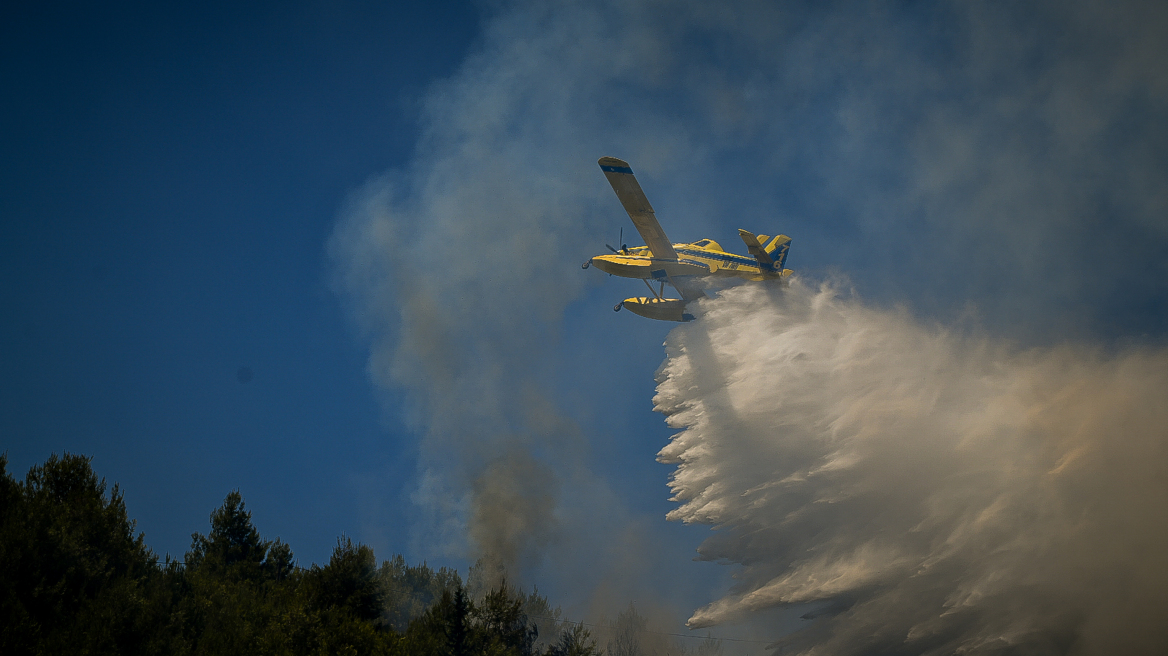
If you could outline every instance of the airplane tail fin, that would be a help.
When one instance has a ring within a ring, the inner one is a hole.
[[[781,273],[783,269],[791,241],[791,238],[784,235],[779,235],[772,237],[765,235],[756,235],[745,230],[739,229],[740,236],[746,244],[751,255],[755,257],[762,269]]]
[[[773,261],[773,266],[775,271],[780,272],[784,269],[785,262],[792,239],[784,235],[778,235],[772,239],[765,249],[766,253],[770,256]]]

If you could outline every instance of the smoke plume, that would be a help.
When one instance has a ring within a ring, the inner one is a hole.
[[[699,549],[703,558],[741,564],[736,590],[695,612],[688,624],[701,628],[747,616],[762,609],[803,604],[819,617],[785,641],[795,652],[840,654],[1163,653],[1168,643],[1162,612],[1168,603],[1168,443],[1168,350],[1154,347],[1107,350],[1075,344],[1022,350],[996,339],[924,325],[905,312],[872,308],[829,284],[816,289],[796,281],[788,290],[744,285],[703,303],[700,320],[671,332],[654,403],[681,430],[659,454],[660,461],[678,465],[670,485],[679,505],[669,519],[715,525],[717,532]]]

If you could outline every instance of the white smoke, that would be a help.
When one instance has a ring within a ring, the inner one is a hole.
[[[875,309],[827,284],[816,290],[796,281],[789,289],[742,285],[704,303],[700,320],[671,332],[655,403],[679,432],[658,458],[678,466],[670,484],[679,505],[670,519],[711,524],[718,530],[700,549],[703,558],[742,564],[734,592],[694,613],[689,625],[703,627],[740,618],[762,609],[812,602],[828,604],[810,627],[786,639],[792,650],[807,654],[926,653],[1164,653],[1168,648],[1168,557],[1168,349],[1136,348],[1114,352],[1074,344],[1022,351],[1000,341],[923,325],[905,312]]]

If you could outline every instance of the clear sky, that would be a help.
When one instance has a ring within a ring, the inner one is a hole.
[[[410,444],[393,412],[381,413],[364,371],[366,355],[328,283],[325,244],[345,195],[372,175],[407,162],[416,139],[419,97],[429,83],[456,70],[476,35],[480,15],[466,3],[306,3],[15,3],[3,9],[3,218],[3,384],[0,433],[14,473],[65,449],[93,456],[96,470],[123,487],[130,511],[155,551],[182,554],[193,531],[206,531],[207,516],[231,488],[240,488],[263,533],[292,543],[303,562],[322,561],[342,531],[360,538],[362,511],[397,513],[398,479],[412,471]],[[372,479],[389,499],[375,510],[357,499]],[[254,377],[244,384],[236,375],[246,366]]]
[[[708,528],[668,521],[671,466],[654,461],[675,431],[651,410],[671,326],[610,309],[642,288],[578,266],[618,237],[640,243],[595,162],[605,154],[629,160],[671,240],[713,239],[742,254],[736,228],[793,237],[788,265],[814,286],[829,278],[878,311],[1022,349],[1072,344],[1095,353],[1163,343],[1168,312],[1168,17],[1159,3],[1041,3],[997,8],[931,3],[514,2],[475,3],[31,4],[3,9],[0,67],[4,124],[0,180],[1,442],[15,474],[63,450],[91,455],[96,471],[119,485],[151,548],[180,555],[230,489],[240,489],[263,536],[288,541],[302,564],[324,561],[342,532],[389,554],[463,567],[479,553],[497,557],[577,612],[601,613],[643,593],[686,613],[725,592],[727,567],[689,561]]]

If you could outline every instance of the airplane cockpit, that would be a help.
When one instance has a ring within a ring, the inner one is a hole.
[[[708,239],[703,239],[699,241],[694,243],[695,246],[717,251],[724,252],[721,246],[715,241]]]

